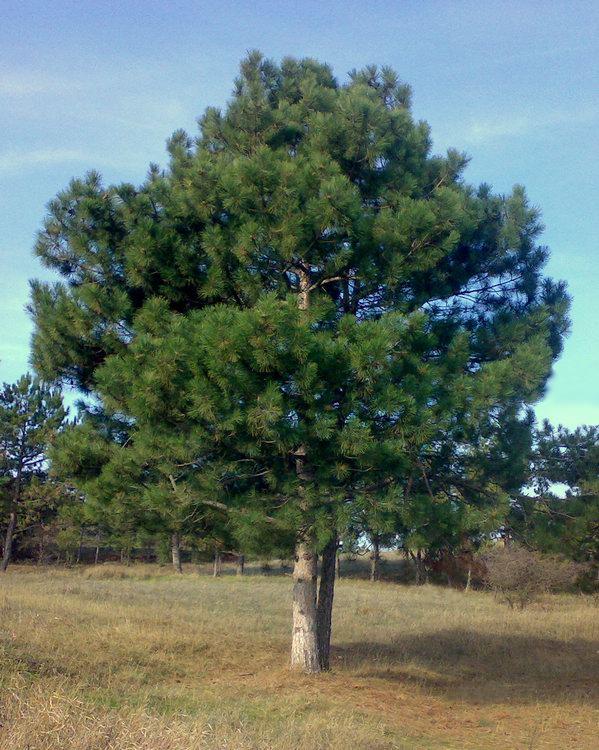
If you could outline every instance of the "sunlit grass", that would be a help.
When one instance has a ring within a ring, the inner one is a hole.
[[[110,566],[73,570],[14,567],[0,581],[0,747],[15,750],[193,750],[201,748],[320,749],[465,748],[599,748],[599,610],[588,597],[553,596],[523,612],[512,611],[484,593],[342,579],[337,588],[331,674],[314,677],[293,674],[286,666],[290,635],[290,578],[283,576],[212,577],[189,568],[183,577],[171,574],[169,569],[142,565],[129,568]]]

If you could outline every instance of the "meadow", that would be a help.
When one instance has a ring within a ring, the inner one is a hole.
[[[169,568],[141,564],[132,566],[104,565],[68,569],[13,565],[0,581],[0,748],[14,750],[336,750],[343,748],[378,750],[458,750],[572,748],[587,750],[599,749],[599,609],[593,598],[580,595],[552,595],[522,611],[512,611],[487,592],[465,591],[428,585],[420,587],[347,578],[337,582],[331,672],[314,677],[293,673],[288,666],[291,579],[284,575],[258,575],[210,577],[208,569],[187,566],[183,576],[172,574]]]

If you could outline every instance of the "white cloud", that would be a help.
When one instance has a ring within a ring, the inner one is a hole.
[[[48,166],[68,164],[80,164],[85,169],[107,169],[138,168],[145,163],[144,156],[130,153],[119,155],[117,159],[114,154],[108,155],[101,150],[97,152],[85,151],[79,149],[58,147],[42,149],[16,149],[0,152],[0,175],[41,168]]]
[[[36,96],[42,94],[47,94],[68,93],[80,87],[76,81],[50,76],[41,72],[10,71],[0,72],[0,96],[22,97]]]
[[[546,112],[532,112],[525,114],[502,114],[492,118],[484,118],[471,121],[463,131],[462,140],[478,145],[506,138],[515,137],[525,135],[538,131],[545,131],[552,128],[561,128],[587,124],[596,121],[599,116],[599,107],[592,105],[587,105],[566,110],[557,110]]]
[[[525,133],[531,129],[531,123],[530,118],[523,116],[514,116],[507,119],[486,120],[474,121],[465,129],[465,139],[473,143],[479,144],[503,138],[516,136]]]
[[[90,155],[76,149],[60,148],[51,149],[11,150],[0,153],[0,172],[11,172],[29,168],[33,168],[47,165],[60,164],[70,162],[87,162],[91,164],[94,162],[94,158]]]

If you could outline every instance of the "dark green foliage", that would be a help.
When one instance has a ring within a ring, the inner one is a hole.
[[[4,479],[13,479],[20,470],[22,477],[34,475],[42,470],[47,446],[64,421],[66,412],[62,404],[62,397],[59,390],[48,386],[27,374],[23,376],[14,384],[4,384],[0,393],[0,473]]]
[[[75,378],[80,385],[89,387],[98,361],[129,343],[134,313],[152,298],[161,297],[171,310],[183,313],[218,301],[251,306],[265,290],[282,295],[298,290],[297,263],[309,267],[313,296],[340,311],[371,318],[391,309],[408,313],[425,307],[442,342],[459,328],[470,331],[472,364],[506,357],[535,330],[557,350],[565,300],[562,288],[540,278],[547,251],[535,243],[541,226],[521,187],[508,197],[494,196],[486,185],[473,191],[459,177],[467,159],[452,151],[445,157],[431,157],[428,126],[412,122],[405,89],[388,70],[358,72],[342,87],[333,79],[328,68],[311,61],[285,60],[280,68],[254,54],[243,62],[234,97],[224,113],[209,109],[201,120],[200,136],[195,142],[179,131],[169,143],[171,162],[166,173],[153,168],[143,186],[104,187],[96,172],[74,182],[50,204],[48,217],[37,244],[37,255],[66,280],[54,289],[35,283],[31,308],[38,327],[33,346],[36,365],[45,375]]]
[[[584,426],[572,431],[560,426],[554,429],[547,421],[537,434],[533,456],[531,481],[534,494],[517,496],[514,500],[510,514],[510,532],[526,544],[544,551],[562,553],[577,561],[591,564],[591,576],[597,576],[599,569],[599,426]],[[567,486],[561,498],[555,491],[555,483]]]
[[[25,483],[19,505],[19,510],[17,534],[19,555],[26,555],[35,559],[39,563],[47,561],[53,558],[60,546],[60,541],[68,536],[75,541],[75,547],[78,547],[82,529],[81,515],[78,507],[83,505],[71,488],[47,475],[45,471],[37,474]]]
[[[547,251],[538,244],[540,218],[519,186],[508,196],[494,195],[489,187],[471,188],[461,178],[467,159],[457,152],[432,156],[428,126],[411,118],[409,89],[388,69],[354,72],[346,84],[337,83],[328,67],[311,60],[284,60],[279,66],[252,52],[244,62],[231,100],[224,111],[206,110],[196,140],[179,131],[169,140],[170,163],[165,171],[152,167],[143,185],[104,186],[96,173],[75,181],[52,202],[36,248],[41,259],[63,277],[58,285],[33,284],[31,308],[36,327],[33,356],[37,369],[47,377],[70,380],[97,397],[101,416],[89,414],[60,444],[54,460],[106,514],[132,524],[196,534],[233,533],[241,546],[254,547],[275,535],[290,541],[298,528],[308,526],[319,548],[327,542],[332,527],[347,528],[361,514],[387,529],[390,515],[401,520],[406,535],[423,534],[424,516],[437,518],[435,534],[450,533],[450,526],[487,528],[489,510],[514,478],[507,465],[531,428],[521,409],[541,395],[566,326],[567,298],[563,286],[541,277]],[[301,453],[312,478],[301,486],[295,471]]]
[[[66,415],[60,391],[44,384],[27,374],[23,376],[14,384],[4,384],[0,393],[0,480],[7,509],[7,524],[2,565],[5,570],[11,558],[13,537],[17,530],[18,517],[23,510],[23,500],[29,499],[28,508],[32,513],[40,503],[31,484],[34,478],[42,478],[45,474],[45,464],[47,448],[64,422]]]

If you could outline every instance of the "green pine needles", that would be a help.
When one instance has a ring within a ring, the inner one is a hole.
[[[4,541],[1,568],[5,572],[11,560],[14,536],[17,530],[17,521],[20,515],[31,515],[40,503],[35,491],[46,472],[46,450],[66,420],[67,412],[63,407],[61,391],[43,383],[26,373],[14,384],[4,384],[0,391],[0,498],[7,507],[8,519]],[[48,486],[46,502],[49,507],[54,502],[52,488]]]
[[[57,284],[32,283],[33,355],[36,369],[48,379],[68,381],[93,396],[97,405],[62,437],[53,455],[55,466],[77,484],[100,515],[117,514],[140,526],[190,538],[221,537],[239,550],[302,545],[298,561],[323,551],[332,538],[359,524],[362,533],[403,534],[408,547],[439,529],[484,532],[525,468],[517,451],[530,446],[531,421],[525,407],[541,395],[567,326],[568,300],[564,286],[542,276],[548,251],[539,244],[540,220],[520,186],[507,196],[495,195],[488,186],[470,187],[462,177],[468,158],[456,151],[433,156],[428,125],[412,119],[409,90],[389,68],[368,67],[339,84],[328,67],[313,60],[285,59],[279,66],[254,52],[245,59],[226,110],[207,109],[195,139],[179,131],[169,141],[170,162],[165,170],[152,166],[144,184],[105,186],[96,172],[74,181],[51,204],[36,246],[40,259],[62,277]],[[304,572],[296,566],[295,594],[311,608],[316,599],[315,566]],[[308,643],[321,624],[296,621],[294,651],[327,647]],[[312,672],[327,665],[323,655],[294,662]],[[312,612],[314,619],[332,605],[332,589]]]

